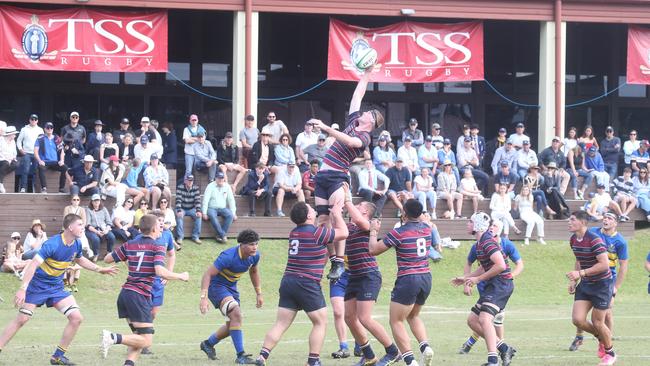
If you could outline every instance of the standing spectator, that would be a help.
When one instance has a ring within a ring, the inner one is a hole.
[[[460,219],[463,203],[463,196],[457,191],[458,187],[458,182],[452,169],[452,162],[448,159],[443,161],[443,170],[438,174],[437,181],[437,197],[447,202],[448,209],[450,213],[448,216],[451,220],[456,217]]]
[[[86,216],[87,220],[85,234],[95,255],[92,260],[96,263],[97,257],[100,253],[100,245],[102,240],[106,241],[107,248],[107,252],[112,252],[115,241],[115,236],[112,232],[112,226],[111,217],[108,211],[103,205],[99,194],[93,194],[89,205],[86,210]]]
[[[403,202],[405,202],[409,199],[413,198],[412,191],[412,182],[410,170],[404,166],[403,160],[398,156],[396,159],[395,165],[387,170],[385,175],[387,176],[390,182],[387,193],[388,196],[398,209],[397,216],[399,218],[403,209]]]
[[[418,120],[412,117],[409,121],[409,127],[402,132],[402,141],[404,144],[409,136],[412,142],[413,147],[417,149],[424,143],[424,137],[423,132],[418,128]]]
[[[72,133],[67,133],[63,138],[64,162],[67,168],[75,168],[81,166],[83,162],[83,157],[85,154],[85,149],[83,145],[79,140],[75,140]]]
[[[184,217],[189,216],[193,221],[193,227],[191,236],[191,240],[198,245],[202,244],[200,238],[202,223],[201,201],[200,194],[200,187],[194,183],[194,175],[189,175],[184,177],[183,183],[177,186],[176,191],[175,207],[177,219],[177,222],[175,235],[177,244],[180,245],[185,236],[184,227]]]
[[[149,161],[152,155],[162,156],[163,151],[162,146],[156,143],[150,142],[148,136],[143,134],[139,139],[140,143],[134,147],[134,154],[135,158],[139,158],[142,161]]]
[[[274,145],[270,144],[271,134],[271,130],[263,128],[260,135],[260,140],[255,143],[252,148],[249,158],[248,166],[255,166],[260,162],[269,168],[273,166],[275,162]]]
[[[521,149],[523,146],[523,141],[528,140],[526,141],[530,141],[530,138],[526,135],[524,134],[525,128],[524,124],[520,122],[521,123],[517,123],[515,130],[516,132],[514,133],[509,136],[510,141],[512,141],[513,147],[517,150]]]
[[[560,183],[561,177],[557,171],[555,162],[550,162],[547,166],[547,168],[543,175],[543,183],[541,187],[544,193],[549,206],[554,211],[559,215],[561,219],[568,219],[570,215],[570,209],[563,195],[560,190]]]
[[[422,204],[424,211],[427,211],[427,201],[428,199],[431,218],[436,219],[436,202],[437,198],[436,196],[433,178],[430,174],[430,171],[428,167],[420,167],[420,175],[416,176],[413,181],[414,185],[413,190],[414,197]]]
[[[436,123],[433,123],[432,126],[431,134],[432,140],[434,147],[438,150],[442,149],[444,140],[444,138],[441,134],[441,128],[440,124]]]
[[[640,145],[640,140],[637,140],[637,130],[631,130],[629,134],[629,140],[623,144],[624,157],[624,161],[626,166],[630,166],[633,152],[639,149]]]
[[[41,193],[47,193],[47,179],[44,171],[51,169],[60,172],[59,185],[59,193],[65,193],[65,172],[68,170],[64,163],[64,155],[63,150],[59,148],[60,142],[60,138],[53,133],[54,126],[50,121],[44,124],[44,134],[38,137],[34,145],[34,158],[36,161],[41,188]]]
[[[122,118],[120,122],[120,128],[116,130],[113,131],[113,135],[117,143],[119,144],[123,143],[125,135],[127,134],[131,134],[131,136],[135,136],[133,131],[130,127],[130,122],[128,118]]]
[[[528,170],[528,174],[524,178],[523,184],[529,187],[533,196],[536,206],[537,212],[542,216],[544,211],[547,215],[552,216],[557,213],[548,206],[548,202],[544,193],[543,188],[543,183],[544,177],[539,174],[539,168],[536,166],[531,166]]]
[[[39,219],[33,219],[30,230],[27,234],[24,241],[23,246],[23,250],[24,252],[22,256],[22,260],[31,260],[37,254],[41,247],[44,242],[48,239],[47,235],[45,231],[46,227]]]
[[[358,193],[364,201],[374,203],[376,207],[376,215],[380,217],[387,198],[386,194],[390,185],[390,179],[381,172],[375,169],[372,160],[369,159],[365,161],[365,169],[361,170],[358,175]],[[378,181],[383,182],[383,189],[379,189],[378,185]]]
[[[319,134],[317,142],[318,143],[307,146],[303,151],[309,161],[313,161],[316,160],[320,166],[322,162],[328,149],[326,145],[326,140],[327,136],[324,134]]]
[[[161,141],[163,148],[163,154],[161,158],[161,162],[163,162],[168,169],[175,169],[178,162],[177,145],[177,137],[174,128],[173,124],[169,122],[165,122],[162,127]]]
[[[304,149],[311,145],[316,144],[318,140],[319,134],[313,131],[313,123],[311,119],[305,123],[304,127],[304,131],[299,134],[298,135],[295,142],[295,155],[297,164],[301,171],[305,171],[308,163],[312,158],[307,156],[304,152]]]
[[[290,163],[295,161],[295,155],[293,150],[290,145],[292,142],[292,137],[287,133],[281,135],[279,144],[275,145],[274,150],[275,160],[274,165],[271,169],[271,173],[278,174],[279,170],[283,169]]]
[[[239,147],[234,142],[232,132],[227,132],[221,143],[217,149],[217,157],[220,170],[227,176],[227,172],[232,171],[238,173],[232,185],[233,191],[238,189],[240,181],[243,179],[247,172],[245,168],[239,164]]]
[[[455,153],[451,150],[451,141],[446,138],[443,142],[443,148],[438,151],[438,158],[439,162],[450,161],[453,173],[456,179],[456,185],[458,185],[460,181],[460,177]],[[442,169],[439,165],[439,170],[443,170]]]
[[[470,126],[466,124],[463,127],[462,133],[459,137],[457,141],[456,149],[456,153],[457,153],[462,150],[464,146],[464,142],[466,137],[470,137]]]
[[[100,167],[103,171],[109,164],[109,160],[111,156],[115,156],[119,160],[119,148],[118,144],[114,142],[114,137],[112,133],[106,132],[104,135],[104,141],[99,148],[99,155]]]
[[[648,153],[648,149],[650,146],[649,140],[644,140],[639,143],[639,148],[632,153],[631,158],[631,167],[633,171],[634,176],[638,175],[638,173],[642,168],[646,168],[650,159],[650,154]]]
[[[73,195],[91,196],[99,193],[98,185],[100,177],[100,172],[92,165],[96,162],[91,155],[86,155],[83,160],[83,165],[68,169],[66,175],[70,188],[70,194]]]
[[[273,189],[273,194],[276,199],[277,216],[284,217],[283,206],[284,198],[297,198],[298,202],[304,202],[305,198],[302,189],[302,180],[298,169],[295,168],[295,162],[289,162],[284,169],[280,169],[276,176],[275,183]]]
[[[498,134],[495,138],[491,140],[486,143],[485,152],[485,156],[483,160],[484,162],[484,168],[488,169],[487,168],[486,164],[493,162],[494,157],[496,153],[496,150],[506,145],[507,137],[507,130],[503,127],[498,130]]]
[[[568,156],[569,151],[573,149],[574,147],[578,145],[577,136],[577,131],[576,127],[570,127],[568,131],[567,137],[563,139],[561,147],[563,152],[565,156]]]
[[[69,132],[74,142],[78,142],[82,145],[84,145],[86,141],[86,130],[83,125],[79,124],[79,112],[73,111],[70,115],[70,123],[64,126],[61,130],[60,136],[66,136]]]
[[[226,243],[228,239],[227,236],[228,231],[233,221],[237,220],[235,199],[232,190],[225,180],[225,175],[221,172],[217,172],[215,181],[208,184],[204,193],[202,204],[202,219],[209,220],[216,233],[216,241],[219,243]],[[224,222],[220,225],[219,217],[223,218]]]
[[[144,187],[144,177],[142,177],[142,181],[143,182],[139,183],[139,177],[141,176],[141,172],[147,167],[147,163],[141,163],[140,159],[134,159],[131,168],[129,169],[124,182],[128,186],[126,193],[134,197],[134,201],[135,207],[139,207],[139,204],[141,200],[149,195],[149,191]]]
[[[473,177],[476,179],[476,182],[481,192],[487,192],[489,176],[479,168],[479,158],[477,152],[472,146],[472,138],[468,136],[464,138],[464,147],[458,152],[457,157],[458,166],[460,170],[466,169],[464,170],[470,169]]]
[[[0,140],[0,193],[5,193],[4,180],[5,176],[16,169],[17,163],[17,151],[15,141],[15,139],[17,132],[14,126],[7,126],[4,131],[3,136]],[[13,187],[11,187],[9,191],[14,192]]]
[[[639,175],[633,178],[634,186],[634,192],[637,199],[637,207],[644,211],[647,221],[650,221],[650,181],[647,167],[639,170]]]
[[[215,178],[218,166],[217,154],[210,141],[207,141],[204,133],[199,133],[197,136],[197,141],[193,145],[194,167],[196,171],[208,171],[208,178],[211,183]]]
[[[596,139],[593,134],[593,128],[591,125],[587,125],[584,129],[582,136],[578,139],[578,143],[583,145],[585,150],[587,150],[592,146],[599,147]]]
[[[535,226],[537,226],[538,243],[545,245],[544,236],[544,219],[538,214],[537,214],[533,208],[534,199],[532,195],[530,187],[523,185],[520,194],[515,197],[515,205],[519,212],[520,218],[526,223],[526,227],[524,245],[529,245],[529,241]]]
[[[618,166],[619,154],[621,150],[621,141],[619,137],[614,136],[614,131],[612,126],[607,126],[606,131],[606,137],[602,140],[600,144],[601,154],[604,161],[605,170],[609,175],[611,179],[613,179],[618,176]]]
[[[569,150],[569,153],[567,159],[569,166],[568,172],[571,177],[570,184],[574,192],[574,197],[581,200],[584,199],[584,192],[591,183],[593,176],[583,169],[585,157],[582,149],[580,145],[576,145],[573,149]],[[578,188],[577,177],[583,177],[582,187]]]
[[[510,171],[510,163],[504,159],[500,164],[500,170],[495,176],[494,180],[495,184],[494,191],[497,192],[499,191],[499,185],[506,185],[506,192],[513,200],[515,196],[514,190],[518,180],[518,176],[514,173]]]
[[[390,145],[388,139],[384,136],[380,136],[378,141],[378,145],[373,149],[373,162],[377,170],[383,173],[385,173],[387,170],[395,165],[396,156],[395,152]]]
[[[121,206],[116,207],[113,212],[113,227],[112,232],[116,239],[123,241],[127,241],[136,237],[139,233],[137,229],[134,226],[135,211],[133,210],[134,204],[134,200],[131,198],[127,198]]]
[[[248,196],[249,212],[249,217],[255,217],[255,202],[258,200],[264,200],[264,216],[271,216],[271,209],[272,195],[271,184],[269,174],[264,164],[258,162],[258,165],[248,173],[248,179],[242,190],[241,195]]]
[[[505,161],[509,164],[511,172],[516,173],[517,166],[518,152],[514,147],[513,142],[510,138],[507,138],[505,146],[500,147],[496,150],[493,158],[491,163],[491,167],[494,174],[498,173],[499,166],[501,162]],[[517,174],[518,179],[524,178]]]
[[[85,147],[88,154],[92,155],[96,158],[99,158],[99,154],[100,146],[105,142],[104,133],[102,133],[104,123],[100,120],[96,120],[94,123],[94,130],[88,136]]]
[[[472,169],[466,167],[463,171],[463,179],[461,179],[459,190],[462,195],[464,199],[467,198],[471,200],[473,205],[473,214],[478,212],[478,201],[483,201],[484,197],[482,194],[483,191],[479,189],[475,180],[472,173]]]
[[[197,114],[192,114],[189,118],[189,124],[184,128],[182,137],[185,144],[184,146],[185,162],[185,175],[191,175],[194,167],[194,153],[193,144],[198,141],[198,134],[201,133],[205,136],[206,132],[205,128],[199,124],[199,120]]]
[[[511,214],[512,202],[510,195],[506,192],[508,187],[504,184],[500,184],[498,190],[492,194],[489,207],[491,211],[491,216],[493,220],[501,221],[503,225],[503,235],[508,238],[510,226],[514,229],[515,233],[520,234],[521,232],[516,226]]]
[[[254,125],[255,121],[255,117],[252,115],[247,115],[245,118],[245,127],[240,131],[239,136],[239,140],[242,145],[242,149],[241,164],[244,168],[249,169],[248,162],[253,145],[258,141],[260,131]],[[249,168],[253,168],[252,166]]]
[[[319,170],[320,164],[318,160],[314,159],[310,163],[309,169],[302,174],[302,187],[304,195],[306,200],[308,200],[314,196],[315,188],[315,179],[316,175]]]
[[[144,176],[145,186],[151,195],[151,207],[156,207],[159,199],[163,197],[170,201],[171,198],[171,192],[169,188],[169,177],[167,169],[163,165],[159,164],[159,159],[156,154],[152,154],[149,166],[145,169]]]
[[[280,144],[280,139],[283,134],[290,134],[288,129],[282,120],[278,119],[275,112],[269,111],[267,114],[267,124],[262,128],[267,129],[270,133],[270,144],[275,145]]]
[[[605,191],[609,193],[609,189],[610,179],[609,174],[605,170],[605,165],[602,157],[598,150],[598,146],[591,146],[588,151],[583,163],[583,168],[595,178],[597,183],[605,186]]]
[[[551,162],[554,162],[557,170],[556,174],[559,175],[560,181],[560,193],[564,196],[568,187],[570,180],[570,176],[566,169],[567,161],[566,157],[560,148],[561,144],[561,140],[559,136],[555,136],[550,147],[545,148],[538,156],[539,162],[539,166],[545,171]]]
[[[121,144],[118,144],[119,150],[119,156],[123,164],[130,164],[135,158],[135,146],[133,143],[134,135],[130,133],[126,133]]]
[[[481,166],[485,156],[486,150],[486,142],[484,137],[479,135],[479,128],[478,124],[472,124],[470,127],[470,136],[472,139],[472,144],[477,153],[479,157],[480,162]]]
[[[521,177],[525,176],[527,172],[529,167],[534,165],[537,166],[538,164],[538,159],[535,151],[530,149],[530,141],[525,139],[522,143],[522,149],[518,151],[517,164],[517,174]]]
[[[32,114],[27,125],[22,128],[16,141],[16,145],[20,158],[19,171],[17,175],[19,176],[19,192],[24,194],[27,190],[28,181],[32,180],[32,187],[33,183],[35,170],[34,149],[35,143],[38,137],[44,133],[43,129],[38,124],[38,115]]]
[[[418,164],[420,169],[424,167],[428,168],[433,175],[437,171],[438,161],[438,154],[437,150],[433,145],[433,141],[431,136],[426,136],[424,145],[423,145],[418,148]]]
[[[121,207],[126,199],[126,191],[128,190],[128,186],[121,181],[125,178],[125,168],[119,161],[116,155],[112,155],[110,158],[110,163],[103,172],[99,182],[100,190],[102,195],[116,198],[116,207]]]
[[[632,172],[630,168],[626,167],[623,171],[623,175],[613,180],[612,185],[612,192],[615,196],[614,197],[615,202],[617,202],[621,208],[623,221],[627,221],[630,219],[628,215],[637,205],[637,199],[634,192],[634,181],[632,178]]]

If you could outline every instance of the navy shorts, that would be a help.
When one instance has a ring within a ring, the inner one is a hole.
[[[480,293],[478,304],[489,303],[498,307],[500,311],[504,310],[511,295],[514,290],[514,282],[510,279],[504,279],[498,275],[484,282],[485,284],[483,289]]]
[[[315,189],[314,193],[315,197],[324,199],[329,200],[330,196],[337,190],[341,187],[344,182],[350,183],[350,177],[347,173],[339,171],[333,170],[320,170],[317,174],[314,180],[315,182]]]
[[[134,291],[122,289],[117,300],[118,316],[120,319],[127,318],[130,322],[147,323],[153,323],[152,309],[153,307],[151,298],[140,294]]]
[[[69,292],[64,290],[62,283],[61,286],[52,285],[43,283],[37,280],[31,280],[26,291],[25,300],[26,303],[36,305],[38,308],[44,304],[48,307],[52,307],[57,303],[71,295]]]
[[[346,270],[341,276],[335,283],[330,283],[330,287],[329,296],[330,298],[335,297],[344,297],[346,293],[346,289],[349,283],[349,271]]]
[[[582,300],[591,302],[593,307],[596,309],[603,310],[609,309],[611,302],[613,291],[613,285],[614,283],[611,278],[593,282],[582,281],[577,285],[574,300],[577,301]]]
[[[225,298],[229,297],[233,297],[235,301],[239,304],[240,303],[239,292],[235,286],[224,286],[216,284],[217,285],[211,285],[208,290],[208,298],[216,309],[220,309],[221,303]]]
[[[432,283],[432,278],[430,273],[426,273],[424,274],[415,274],[397,277],[391,295],[391,301],[404,305],[412,305],[414,304],[423,305],[430,294]]]
[[[295,193],[285,191],[285,193],[284,197],[287,198],[297,198],[296,194],[293,194]],[[278,190],[279,192],[279,187],[274,187],[272,191],[273,195],[273,196],[277,196]]]
[[[376,301],[379,293],[381,289],[382,279],[381,275],[379,271],[374,271],[358,276],[350,277],[345,294],[345,301],[355,299],[358,301]]]
[[[320,283],[311,279],[303,277],[291,275],[285,275],[282,279],[279,290],[279,307],[285,308],[298,311],[303,310],[307,313],[321,309],[326,307],[326,303],[321,288]]]
[[[157,307],[162,306],[164,301],[164,293],[165,287],[162,283],[160,278],[156,276],[152,285],[152,306]]]

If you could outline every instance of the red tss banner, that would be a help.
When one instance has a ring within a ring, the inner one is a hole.
[[[167,50],[168,46],[168,20],[166,11],[136,11],[132,12],[99,10],[80,8],[57,10],[43,10],[25,9],[0,5],[0,68],[38,70],[137,72],[166,72],[168,67]]]
[[[638,26],[629,26],[628,31],[627,69],[627,83],[634,84],[650,84],[650,28],[646,28]]]
[[[408,21],[379,28],[362,28],[331,19],[330,22],[328,60],[328,80],[358,80],[360,72],[352,60],[360,50],[368,47],[376,49],[380,66],[373,69],[372,81],[410,83],[484,80],[483,45],[483,22],[471,22],[452,24],[433,24]]]

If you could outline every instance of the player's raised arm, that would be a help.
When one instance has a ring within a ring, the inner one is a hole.
[[[350,114],[360,110],[361,104],[366,91],[370,76],[371,72],[372,71],[368,70],[362,74],[353,94],[352,98],[350,102],[350,108],[348,114]]]
[[[387,251],[390,247],[381,241],[381,239],[378,239],[378,232],[381,226],[381,222],[377,219],[373,219],[370,223],[369,244],[369,253],[374,256],[381,254]]]
[[[115,266],[103,267],[99,266],[88,259],[84,257],[76,258],[76,263],[80,265],[81,267],[90,271],[96,272],[102,274],[107,274],[112,276],[118,273],[119,269]]]
[[[157,276],[163,278],[161,279],[170,280],[181,280],[186,282],[189,280],[189,276],[188,272],[178,273],[173,272],[168,270],[164,265],[155,265],[155,271]]]
[[[342,213],[342,205],[339,204],[332,207],[330,211],[330,216],[332,220],[333,224],[333,228],[335,231],[334,241],[344,240],[348,237],[349,233],[347,226],[343,218]]]
[[[357,137],[353,137],[347,134],[332,128],[326,124],[319,120],[314,120],[314,126],[324,132],[333,137],[338,141],[343,144],[352,148],[359,148],[363,146],[363,142]]]

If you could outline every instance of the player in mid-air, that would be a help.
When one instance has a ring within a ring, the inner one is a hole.
[[[369,249],[371,255],[379,255],[391,248],[395,249],[398,269],[397,276],[391,295],[391,300],[389,310],[389,320],[393,336],[401,353],[401,357],[408,366],[419,366],[411,349],[410,338],[404,324],[407,320],[412,333],[418,341],[424,365],[429,366],[433,364],[434,353],[428,342],[428,338],[425,326],[419,314],[428,297],[431,290],[432,279],[429,266],[428,253],[431,247],[431,227],[420,220],[423,210],[422,204],[414,199],[408,199],[403,206],[407,221],[398,228],[390,230],[381,241],[377,239],[378,228],[375,220],[370,230]],[[385,358],[377,364],[381,366],[391,365],[399,361],[400,355],[390,358]]]
[[[212,360],[217,360],[215,345],[230,335],[236,353],[235,364],[256,364],[256,360],[244,352],[242,325],[242,313],[240,307],[240,296],[237,284],[243,274],[249,272],[250,279],[256,293],[256,305],[259,309],[263,304],[260,275],[258,268],[260,257],[258,250],[259,236],[254,230],[244,229],[237,237],[238,245],[222,251],[214,262],[204,272],[201,283],[201,290],[199,307],[202,314],[206,314],[208,310],[208,300],[225,318],[225,323],[200,344],[200,349]]]
[[[511,271],[513,279],[517,277],[522,272],[524,267],[524,263],[522,258],[514,243],[506,237],[500,237],[503,227],[502,221],[498,220],[493,220],[489,229],[495,238],[500,238],[500,246],[507,258],[515,264],[515,268]],[[494,318],[494,324],[498,339],[504,339],[504,329],[505,309],[502,309]],[[472,273],[472,264],[477,260],[476,249],[476,244],[473,244],[468,255],[464,270],[465,277]],[[480,337],[477,333],[473,333],[461,347],[459,351],[460,355],[469,353],[474,345]],[[477,285],[477,289],[480,297],[486,285],[484,280]]]
[[[162,233],[163,227],[156,216],[151,214],[146,214],[141,219],[139,227],[143,235],[125,243],[104,257],[105,263],[127,262],[128,268],[128,276],[117,299],[118,317],[127,320],[133,334],[126,334],[114,333],[107,330],[102,330],[101,348],[102,356],[106,359],[109,348],[116,344],[122,344],[128,347],[127,358],[124,362],[123,366],[134,366],[137,359],[142,349],[151,346],[154,334],[152,308],[152,286],[156,275],[166,280],[177,280],[188,281],[189,277],[188,272],[178,273],[169,271],[165,266],[165,247],[156,242]]]
[[[276,320],[273,326],[267,333],[256,364],[265,365],[266,361],[284,333],[290,327],[298,312],[303,309],[312,323],[312,328],[309,338],[309,353],[307,365],[312,366],[321,366],[320,351],[323,345],[326,331],[327,311],[326,304],[320,284],[327,259],[327,245],[336,240],[344,240],[348,235],[348,231],[342,216],[342,208],[343,200],[340,205],[333,207],[330,214],[334,223],[334,228],[329,228],[325,225],[314,226],[317,219],[315,210],[309,205],[303,202],[298,202],[292,207],[290,218],[297,226],[290,232],[287,265],[279,289],[279,302]]]
[[[497,239],[489,229],[491,222],[490,218],[484,211],[473,214],[468,222],[468,231],[476,236],[476,257],[480,264],[477,270],[469,274],[454,278],[452,282],[455,286],[464,285],[464,293],[469,296],[474,286],[484,281],[485,285],[476,304],[472,308],[468,318],[467,323],[474,332],[485,340],[488,352],[487,362],[482,366],[499,366],[499,355],[503,366],[509,366],[516,350],[497,337],[497,332],[494,322],[495,317],[506,305],[514,289],[512,273]]]
[[[352,97],[345,129],[342,132],[328,126],[321,121],[315,119],[314,126],[336,139],[332,146],[327,150],[320,169],[315,178],[315,200],[316,210],[319,216],[319,223],[326,223],[330,222],[329,213],[331,207],[336,206],[342,207],[345,197],[342,187],[343,183],[349,182],[349,175],[348,171],[352,163],[371,143],[370,132],[384,124],[384,118],[381,112],[375,109],[364,112],[360,111],[362,101],[366,91],[371,72],[367,69],[361,76]],[[339,240],[328,248],[332,265],[327,277],[331,280],[336,280],[345,272],[344,261],[345,241]]]
[[[64,290],[63,277],[67,268],[76,263],[85,269],[103,274],[114,275],[118,270],[115,266],[101,267],[82,256],[82,246],[80,240],[84,233],[83,219],[75,214],[69,214],[64,217],[63,224],[64,231],[60,234],[55,235],[43,243],[39,251],[24,271],[21,285],[15,296],[15,305],[19,308],[18,315],[6,327],[0,336],[0,352],[24,324],[30,320],[33,315],[35,308],[44,305],[55,308],[69,319],[65,328],[59,344],[50,359],[50,365],[75,365],[65,355],[68,348],[79,328],[83,318],[75,299],[69,292]]]

